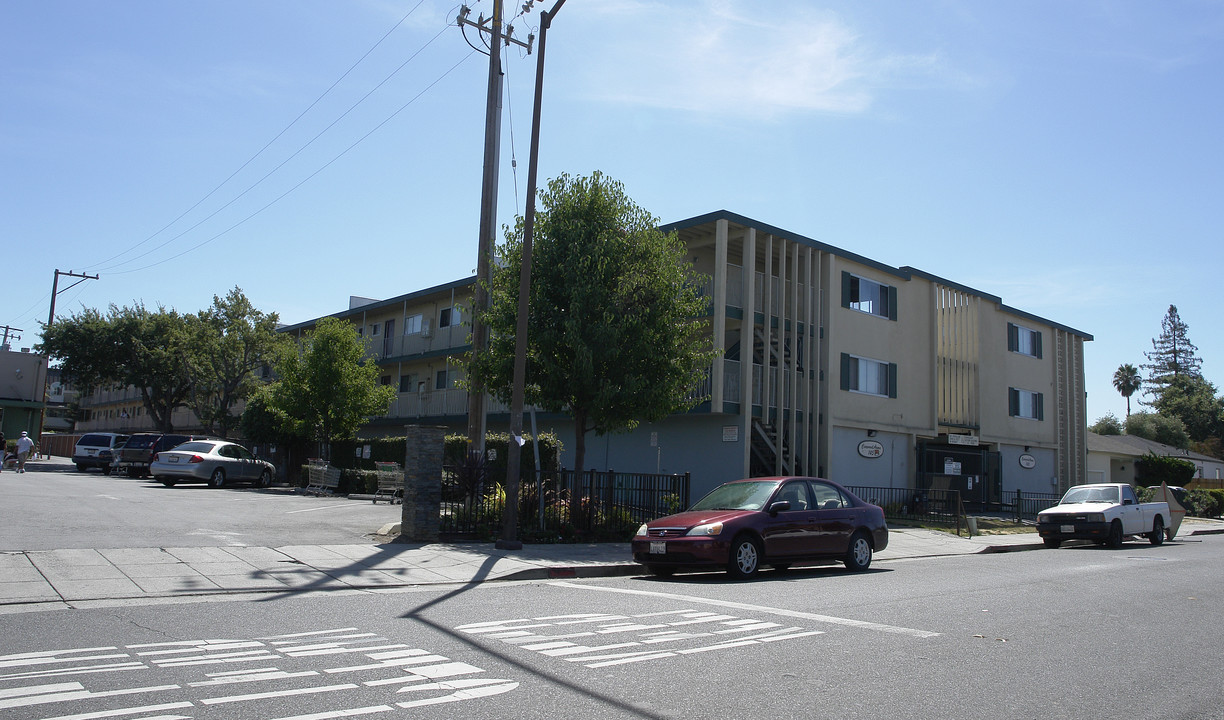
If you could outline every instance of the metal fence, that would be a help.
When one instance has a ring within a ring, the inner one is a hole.
[[[690,474],[666,475],[593,470],[580,473],[562,470],[541,473],[540,479],[522,482],[519,491],[518,535],[528,540],[545,541],[613,540],[628,541],[641,523],[689,507]],[[503,486],[464,476],[461,467],[446,466],[444,470],[440,531],[446,539],[488,539],[501,534],[505,495]]]
[[[1056,494],[1017,490],[1009,492],[1004,490],[1003,497],[1004,508],[1009,508],[1014,518],[1017,522],[1024,520],[1036,520],[1037,515],[1040,511],[1058,504],[1061,495]]]
[[[883,507],[886,519],[908,521],[918,523],[954,526],[958,535],[965,524],[965,515],[960,492],[956,490],[870,487],[866,486],[845,486],[862,500]]]

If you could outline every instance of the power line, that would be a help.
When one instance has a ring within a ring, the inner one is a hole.
[[[111,272],[110,275],[120,275],[134,273],[152,268],[183,256],[225,235],[249,221],[271,207],[325,170],[401,113],[476,53],[474,50],[466,55],[419,93],[389,116],[318,169],[271,201],[261,207],[254,212],[218,233],[177,254],[142,267],[129,270]]]
[[[153,234],[118,254],[91,266],[103,270],[111,269],[107,264],[135,250],[163,233],[201,205],[261,156],[328,95],[364,61],[426,1],[420,1],[402,17],[372,46],[322,93],[278,133],[238,168],[195,203]],[[363,102],[375,91],[387,82],[441,34],[441,32],[389,75],[322,131],[329,129]],[[269,173],[203,220],[150,251],[146,255],[183,236],[230,205],[266,179]],[[322,132],[271,171],[274,172],[319,138]],[[126,261],[114,267],[120,267],[130,261]]]

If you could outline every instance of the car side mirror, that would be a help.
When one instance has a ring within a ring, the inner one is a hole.
[[[771,516],[776,516],[779,512],[791,510],[791,506],[789,501],[778,501],[770,504],[768,511]]]

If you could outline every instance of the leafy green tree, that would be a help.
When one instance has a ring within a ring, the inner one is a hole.
[[[1123,432],[1123,427],[1121,421],[1112,413],[1108,413],[1100,418],[1093,424],[1088,427],[1089,431],[1099,435],[1121,435]]]
[[[1119,366],[1113,377],[1113,385],[1126,400],[1127,404],[1126,414],[1128,418],[1131,413],[1130,397],[1142,387],[1142,379],[1137,368],[1132,364],[1127,363]]]
[[[255,372],[273,357],[279,344],[290,340],[276,332],[278,317],[276,313],[266,314],[255,308],[239,288],[235,287],[224,299],[215,296],[211,307],[187,318],[195,349],[189,358],[189,370],[194,382],[187,402],[207,432],[228,436],[240,419],[232,411],[238,401],[247,399],[261,384]]]
[[[1151,404],[1161,415],[1178,418],[1182,421],[1190,438],[1195,441],[1224,437],[1224,398],[1217,396],[1215,386],[1200,375],[1179,375],[1172,378],[1162,392]]]
[[[352,325],[336,318],[322,318],[298,345],[283,346],[273,365],[278,378],[269,389],[268,404],[291,431],[311,438],[328,447],[333,440],[352,438],[363,423],[371,416],[385,414],[395,394],[393,387],[378,385],[378,367],[372,359],[366,359],[366,342],[357,335]]]
[[[64,374],[86,392],[108,385],[137,387],[140,391],[142,402],[156,428],[164,432],[173,431],[173,412],[186,403],[192,384],[189,368],[195,348],[192,342],[186,319],[175,311],[159,308],[156,312],[150,311],[141,304],[131,308],[112,306],[106,316],[92,309],[58,320],[50,328],[45,325],[39,351],[58,361]]]
[[[699,281],[676,234],[658,231],[658,220],[630,200],[619,183],[595,171],[590,177],[559,176],[541,194],[534,235],[525,400],[550,412],[569,412],[575,423],[575,470],[584,467],[586,433],[605,434],[632,430],[640,421],[654,421],[691,407],[701,400],[694,393],[714,357],[702,317],[707,305],[699,293]],[[490,308],[483,316],[491,332],[490,347],[469,364],[469,376],[504,401],[511,396],[523,224],[520,217],[513,229],[508,228],[497,255],[506,261],[494,270],[489,288]]]
[[[1155,413],[1137,412],[1127,418],[1125,424],[1126,434],[1144,438],[1182,449],[1188,448],[1190,439],[1181,420]]]
[[[1144,353],[1149,362],[1142,367],[1148,371],[1146,394],[1158,399],[1175,378],[1186,376],[1201,376],[1201,359],[1197,357],[1197,347],[1188,339],[1188,325],[1181,320],[1176,306],[1171,305],[1161,323],[1162,329],[1160,336],[1152,340],[1153,351]]]
[[[1185,486],[1194,476],[1196,469],[1195,465],[1190,461],[1178,458],[1158,455],[1150,452],[1136,460],[1136,483],[1144,487],[1149,487],[1166,483],[1171,486]]]

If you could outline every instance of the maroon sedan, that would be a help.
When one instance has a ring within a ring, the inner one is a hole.
[[[824,479],[800,477],[771,477],[733,481],[717,487],[686,511],[642,524],[632,542],[634,561],[644,564],[652,574],[667,576],[683,568],[702,569],[725,568],[734,579],[750,579],[764,563],[782,571],[793,564],[825,560],[840,560],[852,571],[867,570],[875,552],[887,547],[888,533],[882,508],[863,501],[839,484]]]

